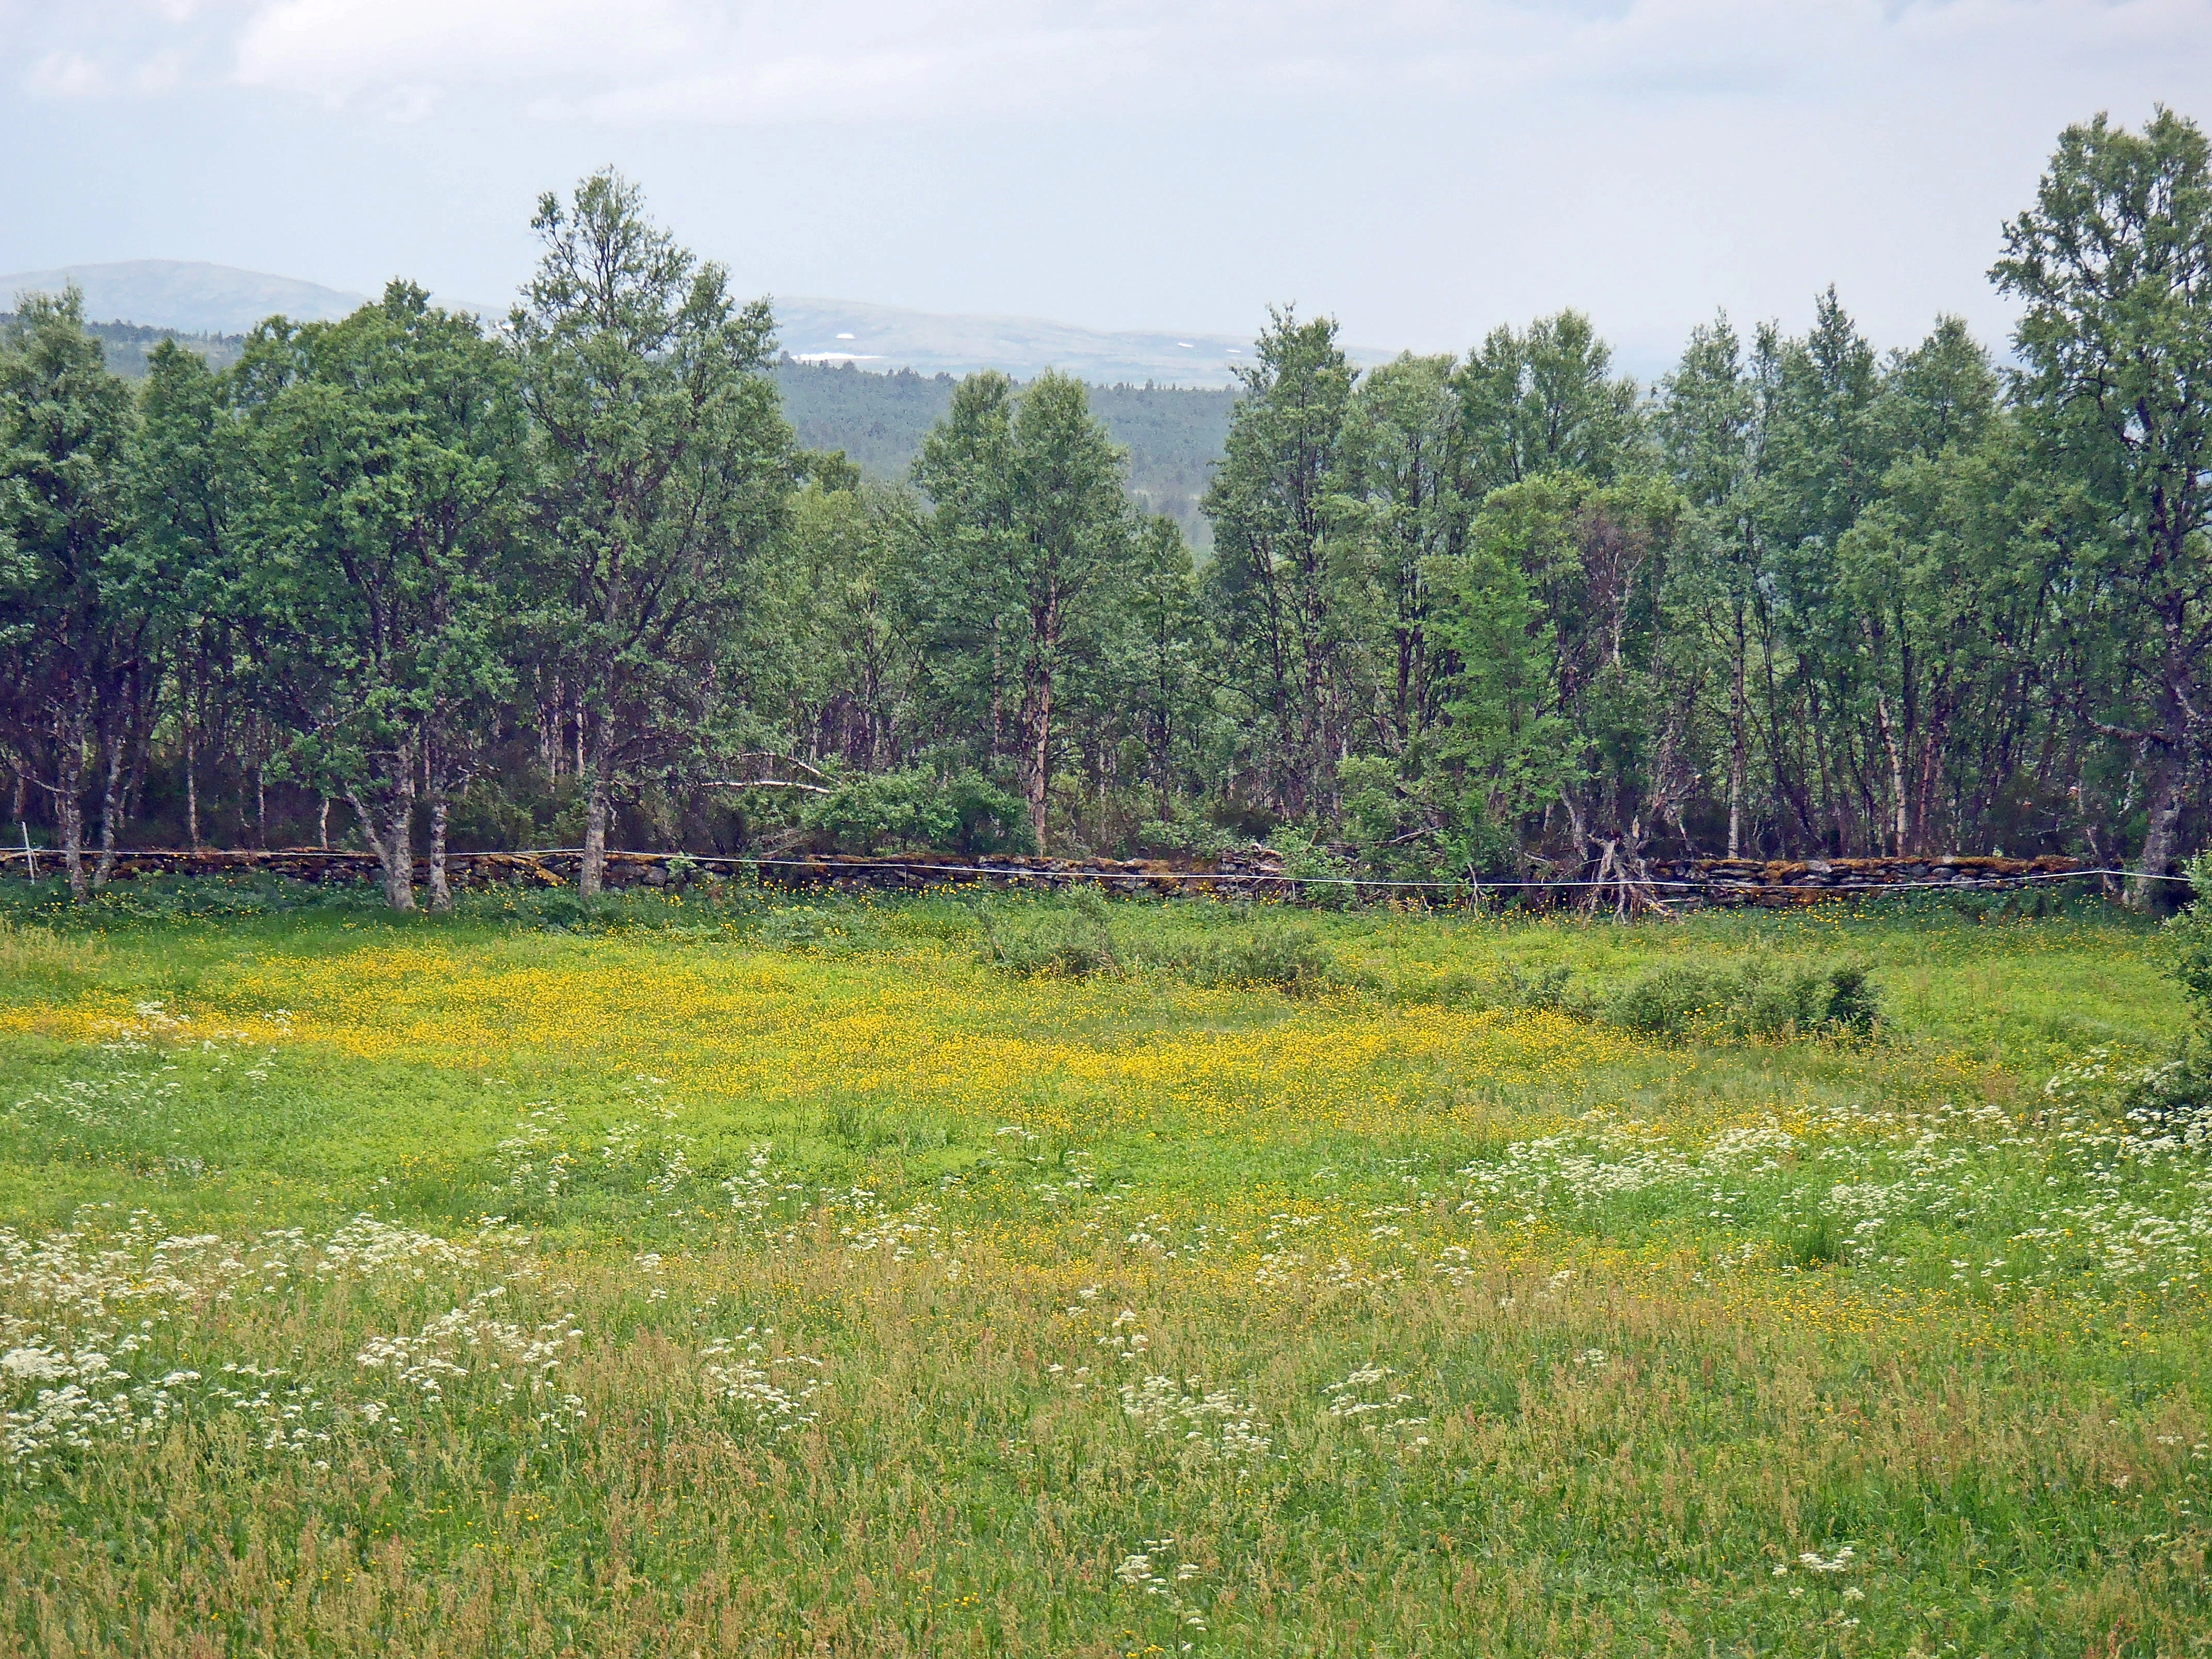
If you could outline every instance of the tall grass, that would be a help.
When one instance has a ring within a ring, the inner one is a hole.
[[[2143,1069],[2162,1060],[2180,1007],[2130,923],[1825,915],[1633,928],[1037,901],[817,904],[775,895],[725,907],[638,901],[567,933],[518,913],[390,924],[364,910],[110,921],[106,934],[25,934],[0,996],[0,1654],[247,1653],[2189,1653],[2209,1635],[2205,1273],[2212,1176],[2170,1122],[2125,1116]],[[1025,969],[1014,943],[1104,930],[1113,963]],[[1804,999],[1878,990],[1871,1030],[1809,1009]],[[1710,1010],[1767,994],[1790,1012],[1734,1030]],[[1694,1015],[1638,1025],[1656,981]],[[1240,956],[1296,971],[1216,971]]]
[[[146,1374],[182,1360],[233,1384],[125,1443],[96,1443],[18,1477],[0,1569],[14,1589],[0,1651],[405,1650],[1102,1653],[1142,1649],[1305,1653],[1322,1646],[1536,1654],[1711,1644],[1749,1652],[2044,1651],[2108,1631],[2124,1651],[2182,1652],[2204,1632],[2205,1424],[2173,1351],[2138,1367],[2135,1398],[2036,1328],[2002,1333],[1954,1308],[1781,1307],[1741,1281],[1488,1260],[1443,1276],[1271,1293],[1117,1247],[1079,1261],[857,1248],[825,1220],[772,1253],[737,1242],[647,1264],[489,1246],[469,1268],[323,1273],[285,1247],[156,1302]],[[379,1339],[426,1330],[489,1287],[517,1328],[568,1333],[545,1387],[501,1393],[496,1344],[453,1336],[439,1395],[359,1362]]]

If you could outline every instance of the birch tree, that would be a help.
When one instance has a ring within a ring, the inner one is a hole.
[[[2105,115],[2064,131],[2032,207],[2006,227],[2005,252],[1991,272],[2000,289],[2026,304],[2014,338],[2024,368],[2018,385],[2023,408],[2057,468],[2081,481],[2105,510],[2107,534],[2087,557],[2074,625],[2125,629],[2126,683],[2081,714],[2132,750],[2147,782],[2145,828],[2130,901],[2150,904],[2157,878],[2175,871],[2183,815],[2212,731],[2205,672],[2212,641],[2212,548],[2206,538],[2212,507],[2212,153],[2196,124],[2161,107],[2140,134],[2112,125]]]
[[[81,296],[73,289],[62,295],[27,295],[0,340],[0,707],[17,769],[50,803],[72,896],[82,898],[111,868],[127,792],[126,774],[144,732],[157,667],[152,659],[152,617],[130,558],[131,525],[126,469],[136,413],[127,386],[105,368],[100,344],[83,331]],[[86,795],[99,786],[101,858],[96,871],[86,870]]]
[[[774,338],[768,301],[735,304],[722,266],[701,261],[647,218],[638,189],[610,169],[583,179],[567,201],[546,193],[532,223],[543,247],[538,269],[508,323],[538,449],[533,507],[538,592],[532,621],[579,703],[585,816],[580,889],[589,897],[602,886],[608,829],[616,801],[699,754],[716,717],[720,663],[749,599],[754,560],[778,531],[793,473],[790,436],[765,368]]]
[[[395,282],[380,301],[336,324],[264,325],[243,365],[258,486],[244,538],[241,600],[258,625],[267,695],[289,727],[285,767],[351,805],[379,862],[387,901],[396,911],[414,909],[414,825],[418,802],[428,806],[431,902],[447,906],[444,831],[447,803],[468,775],[475,728],[514,685],[505,633],[525,451],[507,361],[471,317],[431,307],[422,289]]]

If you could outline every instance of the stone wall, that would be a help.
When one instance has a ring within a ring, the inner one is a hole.
[[[1081,859],[922,854],[902,857],[800,854],[771,860],[611,850],[606,855],[605,878],[609,887],[679,888],[756,875],[765,884],[802,889],[911,890],[952,886],[1048,889],[1093,884],[1121,893],[1199,891],[1224,896],[1262,896],[1281,888],[1279,854],[1257,848],[1249,853],[1204,860]],[[112,879],[124,882],[154,876],[213,877],[264,872],[308,882],[378,880],[380,868],[374,854],[361,851],[288,848],[268,850],[137,850],[118,853]],[[455,887],[502,885],[571,886],[580,874],[581,854],[568,849],[514,853],[453,853],[447,858],[448,881]],[[27,872],[24,854],[0,853],[0,872],[19,877]],[[36,854],[40,874],[51,878],[61,869],[59,859],[42,848]],[[418,859],[414,873],[418,887],[428,882],[428,865]]]
[[[1923,858],[1813,859],[1796,861],[1715,859],[1654,860],[1651,870],[1657,889],[1662,900],[1681,896],[1694,903],[1723,906],[1772,906],[1814,901],[1843,894],[1915,890],[2010,890],[2057,884],[2057,878],[2084,869],[2081,860],[2055,855],[2021,860],[1991,856],[1944,855]]]
[[[1090,884],[1122,894],[1196,892],[1217,896],[1311,901],[1322,890],[1284,876],[1279,854],[1257,847],[1205,861],[938,855],[887,857],[803,854],[767,860],[610,851],[606,872],[610,887],[685,888],[754,874],[767,884],[799,889],[906,891],[948,887],[1056,889]],[[1992,891],[2047,885],[2084,867],[2074,859],[1947,856],[1919,859],[1848,859],[1788,861],[1707,859],[1653,861],[1655,895],[1676,908],[1788,905],[1859,893],[1914,890]],[[294,848],[267,851],[133,851],[118,854],[113,878],[270,873],[309,882],[376,880],[378,863],[371,853]],[[456,853],[448,858],[449,879],[454,886],[568,886],[576,881],[581,854],[571,849],[520,853]],[[1484,885],[1485,895],[1515,893],[1540,904],[1564,907],[1588,896],[1589,888],[1571,883]],[[1364,884],[1364,895],[1449,897],[1461,890],[1432,884]],[[0,870],[21,877],[27,868],[21,853],[0,854]],[[40,874],[56,874],[60,861],[41,851]],[[416,883],[427,881],[427,866],[417,863]]]

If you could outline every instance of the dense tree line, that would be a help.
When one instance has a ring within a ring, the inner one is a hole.
[[[1267,834],[1304,861],[1400,878],[1582,877],[1641,903],[1657,854],[2069,850],[2164,872],[2207,830],[2207,650],[2212,650],[2212,170],[2200,130],[2164,111],[2137,133],[2098,120],[2064,133],[2033,205],[2006,227],[1993,280],[2022,307],[2010,366],[1948,319],[1912,349],[1877,353],[1830,291],[1804,335],[1707,323],[1656,387],[1638,388],[1577,313],[1494,331],[1471,352],[1356,368],[1328,321],[1279,311],[1258,342],[1204,500],[1211,550],[1133,503],[1126,462],[1079,381],[976,374],[957,385],[904,483],[869,481],[844,456],[799,448],[776,396],[772,318],[647,220],[635,189],[608,173],[539,204],[539,271],[502,328],[441,310],[404,283],[343,322],[263,324],[224,369],[164,344],[135,391],[109,373],[72,297],[27,297],[0,345],[0,731],[21,832],[57,846],[77,891],[99,884],[126,839],[356,837],[379,854],[392,903],[410,906],[420,857],[441,904],[447,845],[580,842],[591,890],[611,840],[771,853],[805,846],[1193,851]]]

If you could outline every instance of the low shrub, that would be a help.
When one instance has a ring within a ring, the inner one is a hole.
[[[644,932],[686,933],[714,929],[749,914],[763,902],[758,888],[725,882],[708,888],[703,882],[680,897],[674,888],[608,889],[587,899],[572,887],[518,889],[463,889],[455,893],[456,913],[461,917],[551,931],[585,934]]]
[[[1346,982],[1333,951],[1313,928],[1277,915],[1255,921],[1246,931],[1203,943],[1175,965],[1190,982],[1209,987],[1273,987],[1293,994],[1309,994]]]
[[[1610,998],[1599,1011],[1605,1022],[1639,1034],[1675,1042],[1698,1037],[1769,1041],[1813,1036],[1870,1036],[1880,1018],[1879,994],[1864,968],[1852,963],[1828,969],[1785,972],[1756,957],[1731,970],[1711,970],[1671,965],[1648,973]]]
[[[1501,963],[1497,981],[1499,1000],[1509,1008],[1573,1012],[1587,1012],[1578,1006],[1571,989],[1571,970],[1565,965],[1556,965],[1524,973],[1515,964],[1510,962]]]
[[[980,959],[1022,977],[1077,980],[1151,970],[1206,988],[1272,988],[1303,996],[1352,982],[1322,937],[1313,926],[1260,906],[1229,911],[1199,937],[1163,927],[1142,909],[1117,927],[1114,905],[1095,888],[1083,887],[1061,898],[1029,904],[977,906],[976,915],[983,936]]]
[[[763,943],[784,948],[805,947],[822,939],[829,925],[822,913],[811,906],[787,906],[770,908],[757,921],[757,937]]]
[[[2170,1060],[2129,1073],[2121,1079],[2117,1104],[2138,1133],[2158,1139],[2171,1139],[2197,1151],[2212,1152],[2212,1055],[2199,1041]]]
[[[2196,900],[2168,920],[2161,930],[2161,946],[2168,973],[2181,987],[2200,1023],[2212,1019],[2212,853],[2201,854],[2186,866]]]
[[[1082,980],[1103,974],[1119,975],[1126,970],[1115,946],[1106,901],[1094,888],[1076,889],[1066,904],[1039,905],[1024,914],[1012,908],[978,907],[983,933],[981,958],[1022,977]]]
[[[361,912],[373,915],[386,913],[381,890],[375,882],[332,879],[317,884],[262,871],[231,875],[189,877],[153,876],[117,880],[80,902],[71,901],[65,881],[46,877],[36,882],[14,878],[0,881],[0,914],[24,921],[75,930],[149,922],[225,921],[308,912]]]
[[[1319,841],[1300,825],[1286,824],[1279,827],[1271,841],[1281,857],[1280,869],[1285,876],[1306,884],[1303,890],[1304,903],[1318,908],[1343,908],[1358,903],[1361,889],[1349,884],[1358,872],[1350,860]]]

